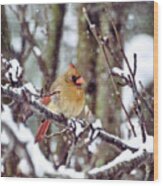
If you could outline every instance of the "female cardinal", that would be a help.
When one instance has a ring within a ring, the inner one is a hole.
[[[65,117],[69,118],[78,116],[82,111],[85,103],[85,95],[84,90],[82,85],[83,85],[85,81],[76,68],[73,64],[70,64],[68,70],[61,76],[56,79],[56,80],[51,86],[50,90],[51,96],[47,96],[43,98],[42,98],[41,102],[45,105],[46,105],[48,109],[55,113],[59,114],[63,114]],[[48,120],[45,120],[40,126],[38,130],[35,138],[35,142],[40,142],[44,137],[49,127],[49,126],[52,122]]]

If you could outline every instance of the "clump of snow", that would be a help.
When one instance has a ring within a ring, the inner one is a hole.
[[[94,154],[97,153],[98,149],[98,147],[101,143],[101,139],[98,139],[98,138],[94,140],[93,139],[92,144],[91,142],[88,146],[89,153],[90,152]]]
[[[39,48],[36,46],[35,47],[34,45],[33,50],[36,55],[37,56],[41,56],[41,52]]]
[[[10,79],[10,77],[12,77],[12,81],[15,82],[17,82],[19,77],[20,77],[23,71],[22,67],[20,67],[20,65],[17,59],[13,59],[11,60],[6,62],[9,66],[10,64],[9,69],[6,73],[5,76],[9,81]]]
[[[154,152],[154,140],[153,136],[147,135],[146,138],[146,142],[144,143],[142,143],[141,148],[146,150],[147,152],[152,153]]]
[[[108,36],[104,36],[103,39],[105,42],[108,40]]]
[[[85,128],[84,124],[82,120],[78,120],[74,118],[72,118],[68,120],[68,123],[71,127],[72,125],[73,130],[75,130],[75,134],[77,138],[82,132],[83,132]]]
[[[142,143],[142,137],[140,136],[136,137],[134,137],[128,140],[124,140],[125,143],[132,147],[136,148],[140,148],[140,147]]]
[[[2,59],[2,63],[7,63],[7,59],[3,58]]]
[[[25,83],[23,87],[33,94],[36,95],[39,93],[36,91],[36,89],[32,83],[26,83],[26,85]]]
[[[128,72],[127,74],[125,70],[124,72],[124,70],[117,67],[113,67],[115,68],[112,68],[112,73],[117,75],[126,77],[127,78],[129,74]]]
[[[91,24],[90,27],[92,29],[96,27],[96,25],[95,24]]]
[[[129,14],[128,16],[128,20],[134,20],[135,19],[135,15],[133,14]]]
[[[2,130],[1,133],[1,144],[6,145],[8,145],[10,141],[10,140],[5,130]]]
[[[79,123],[77,123],[75,133],[76,136],[78,136],[82,133],[84,129],[82,125]]]
[[[132,170],[130,174],[132,175],[136,175],[137,174],[137,170],[133,169],[135,170]]]
[[[102,124],[100,119],[96,119],[96,121],[92,123],[91,129],[90,130],[88,134],[88,136],[85,140],[85,144],[89,143],[87,144],[89,144],[88,146],[88,150],[92,153],[96,153],[98,149],[98,145],[101,143],[101,139],[95,138],[98,136],[99,132],[99,130],[103,129],[102,128]]]
[[[68,177],[78,179],[83,179],[85,177],[83,172],[78,172],[73,169],[69,168],[67,168],[64,166],[60,166],[58,170],[58,174],[59,173],[62,175],[63,174]]]
[[[132,147],[140,149],[145,150],[150,153],[153,153],[154,151],[154,140],[153,136],[147,135],[146,136],[146,142],[144,143],[142,142],[142,138],[141,136],[135,137],[129,140],[124,140],[124,142],[130,146],[132,146]]]
[[[93,131],[90,131],[89,134],[89,138],[95,139],[96,138],[98,134],[100,129],[102,129],[102,124],[100,119],[95,119],[97,120],[93,123],[92,124]]]
[[[23,174],[27,176],[31,174],[32,170],[30,166],[29,165],[28,161],[24,158],[22,159],[21,159],[18,165],[18,170]]]
[[[93,128],[96,129],[101,129],[102,128],[102,124],[100,119],[96,119],[96,120],[92,125]]]

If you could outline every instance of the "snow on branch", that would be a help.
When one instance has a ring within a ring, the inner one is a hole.
[[[130,150],[126,150],[124,151],[112,161],[105,165],[99,168],[94,168],[88,172],[88,178],[95,179],[115,179],[123,173],[128,173],[128,174],[134,169],[138,167],[139,167],[146,162],[152,162],[153,160],[153,153],[149,153],[142,149],[140,149],[140,150],[134,153],[133,154]]]
[[[2,120],[2,124],[5,130],[20,147],[23,147],[26,156],[22,158],[21,157],[18,165],[18,169],[25,175],[34,175],[38,177],[46,176],[50,177],[71,178],[90,178],[113,179],[125,172],[126,173],[130,173],[130,171],[141,165],[150,159],[151,163],[153,160],[153,151],[150,146],[152,142],[153,138],[147,136],[146,134],[146,139],[145,143],[140,143],[140,147],[135,147],[134,143],[125,141],[105,131],[102,127],[101,121],[98,119],[91,123],[87,121],[83,120],[71,119],[69,120],[62,115],[59,115],[52,112],[50,110],[40,103],[39,98],[41,98],[40,92],[36,90],[31,83],[27,83],[23,85],[18,87],[13,87],[9,84],[1,85],[1,90],[2,96],[9,97],[16,102],[28,104],[33,112],[44,114],[45,118],[47,118],[64,124],[66,131],[67,127],[70,132],[74,134],[75,140],[74,144],[69,152],[65,166],[59,166],[58,171],[53,167],[53,163],[45,158],[43,154],[40,150],[38,144],[34,144],[34,137],[32,133],[29,128],[22,123],[17,124],[13,119],[11,109],[7,106],[3,104]],[[90,144],[98,138],[111,144],[118,148],[122,153],[112,161],[105,165],[99,168],[94,168],[86,173],[82,172],[78,172],[74,169],[68,168],[75,146],[77,147],[81,137],[86,133],[84,132],[88,132],[88,136],[87,143],[84,145]],[[15,67],[12,67],[10,70]]]
[[[36,176],[41,177],[46,173],[53,174],[55,173],[53,166],[53,164],[46,159],[45,158],[39,148],[38,144],[35,144],[34,141],[34,137],[32,133],[29,128],[28,128],[22,123],[21,122],[18,126],[14,121],[12,116],[12,112],[11,110],[7,105],[3,105],[3,110],[1,115],[1,119],[2,125],[6,130],[8,134],[12,136],[19,145],[23,147],[24,150],[27,157],[28,163],[28,167],[30,171],[30,173]],[[22,166],[20,164],[20,169],[22,169],[24,171]]]
[[[44,114],[46,118],[52,119],[58,122],[61,122],[66,123],[67,119],[62,115],[58,115],[54,113],[53,113],[44,106],[37,101],[32,93],[31,92],[29,97],[28,95],[29,91],[25,86],[20,88],[14,88],[14,89],[8,86],[3,86],[2,84],[1,89],[1,91],[2,95],[10,97],[14,100],[19,101],[17,102],[22,102],[24,99],[24,93],[25,91],[28,97],[28,102],[31,106],[42,114]]]
[[[1,119],[2,125],[7,134],[10,136],[10,140],[14,138],[15,143],[20,146],[24,152],[25,152],[26,156],[22,158],[20,154],[20,161],[18,165],[18,169],[25,175],[30,176],[28,175],[33,175],[39,177],[46,177],[46,176],[50,177],[71,178],[84,178],[85,174],[81,172],[78,172],[73,169],[67,169],[66,167],[62,166],[57,170],[54,168],[53,163],[45,158],[39,147],[39,145],[34,143],[34,137],[30,129],[22,123],[19,123],[19,126],[18,124],[14,122],[11,109],[6,105],[3,105],[3,110],[1,115]],[[15,144],[14,147],[15,149]]]
[[[121,139],[120,138],[106,132],[107,131],[101,130],[100,129],[98,136],[99,137],[103,140],[114,145],[121,150],[124,150],[128,149],[132,151],[133,152],[137,151],[139,149],[134,147],[133,147],[130,145],[129,145]]]
[[[97,120],[93,123],[91,123],[85,126],[84,123],[87,123],[87,121],[77,120],[72,119],[68,121],[63,115],[58,115],[52,112],[47,108],[41,104],[36,100],[32,94],[31,94],[28,99],[28,103],[33,107],[34,111],[36,111],[40,113],[45,115],[46,118],[51,119],[60,123],[64,123],[65,126],[69,126],[72,127],[73,130],[76,137],[80,137],[83,132],[90,130],[92,134],[91,136],[90,134],[91,140],[93,140],[97,137],[99,137],[103,140],[114,145],[121,150],[128,149],[132,150],[130,151],[134,151],[138,150],[138,149],[128,145],[119,138],[106,132],[106,131],[101,128],[102,127],[98,120]],[[19,102],[24,100],[23,94],[21,93],[26,90],[23,86],[23,88],[16,88],[12,89],[11,87],[3,86],[1,86],[1,92],[3,96],[7,96],[11,97],[14,100]]]
[[[116,83],[113,78],[113,73],[116,74],[122,78],[128,83],[128,78],[132,84],[133,83],[135,92],[137,93],[136,98],[138,98],[138,94],[136,86],[134,83],[134,78],[136,71],[132,72],[133,80],[128,76],[120,69],[111,69],[110,63],[105,51],[106,49],[104,43],[106,39],[101,43],[102,40],[97,36],[96,29],[94,26],[90,25],[91,29],[95,36],[103,51],[105,59],[108,64],[113,86],[116,94],[127,117],[134,135],[133,141],[126,141],[105,131],[102,127],[101,120],[97,119],[91,122],[74,118],[68,120],[62,113],[61,115],[52,112],[46,107],[40,103],[41,91],[36,90],[31,83],[21,84],[18,86],[14,86],[13,82],[19,82],[22,75],[22,69],[17,60],[12,60],[8,62],[4,60],[3,62],[6,66],[6,73],[5,77],[9,80],[10,84],[1,85],[1,90],[2,96],[11,98],[16,103],[21,103],[27,105],[30,110],[44,115],[46,119],[49,119],[63,124],[65,128],[60,132],[58,132],[57,135],[63,134],[67,130],[71,133],[74,139],[65,162],[66,162],[64,166],[59,166],[58,170],[54,169],[53,163],[45,158],[38,145],[34,143],[34,137],[30,129],[23,123],[16,123],[13,118],[12,111],[9,106],[3,105],[2,120],[2,124],[5,130],[19,146],[23,147],[26,155],[24,159],[20,157],[19,168],[24,175],[29,175],[31,174],[39,177],[46,176],[51,177],[74,178],[80,178],[113,179],[122,174],[123,173],[127,173],[143,164],[148,160],[153,161],[153,150],[150,146],[151,142],[153,145],[153,138],[147,135],[144,122],[141,114],[142,110],[136,110],[139,118],[143,122],[142,135],[143,140],[140,141],[140,146],[135,146],[134,141],[137,135],[120,96]],[[85,146],[88,146],[98,138],[118,148],[121,152],[119,156],[118,156],[107,164],[99,168],[94,168],[87,172],[89,173],[78,172],[74,169],[68,168],[75,148],[79,146],[80,140],[87,133],[88,138],[84,140]],[[39,58],[40,56],[40,50],[34,46],[33,49]],[[88,17],[86,17],[88,22],[90,23]],[[49,137],[51,137],[56,135],[55,133]],[[24,173],[24,166],[26,171]],[[136,67],[136,61],[135,63],[135,69]],[[85,10],[84,12],[87,16]]]
[[[20,82],[22,78],[23,69],[22,68],[19,63],[17,59],[13,59],[8,61],[4,58],[2,58],[2,64],[6,67],[4,68],[8,69],[6,73],[5,72],[5,76],[9,82],[11,82],[12,85],[14,85]]]

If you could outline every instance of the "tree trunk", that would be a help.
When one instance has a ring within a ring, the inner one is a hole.
[[[87,97],[87,102],[94,115],[96,111],[96,107],[97,87],[97,72],[96,74],[97,58],[98,54],[97,52],[98,46],[96,41],[94,37],[89,29],[88,25],[83,15],[82,10],[82,5],[83,7],[82,3],[81,6],[79,8],[79,17],[78,15],[79,21],[78,19],[79,35],[78,54],[78,65],[81,72],[86,80],[86,92],[88,96]],[[93,13],[93,11],[91,14],[91,4],[85,4],[84,6],[87,8],[93,23],[97,25],[98,27],[99,23],[99,16],[97,12]]]
[[[57,68],[58,68],[59,58],[60,44],[62,36],[63,28],[63,22],[66,9],[66,5],[64,4],[56,4],[51,6],[52,10],[52,20],[50,21],[49,30],[48,44],[47,49],[48,47],[47,58],[48,64],[51,74],[49,85],[55,80],[56,76]]]
[[[10,34],[8,26],[6,14],[5,7],[3,4],[1,7],[1,36],[2,36],[1,40],[1,44],[2,48],[1,47],[2,53],[4,57],[9,59],[11,57],[11,53],[10,40]]]

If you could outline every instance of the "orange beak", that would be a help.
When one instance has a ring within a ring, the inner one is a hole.
[[[81,77],[77,79],[76,82],[77,85],[81,85],[85,83],[85,81],[83,77]]]

